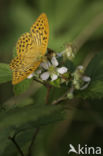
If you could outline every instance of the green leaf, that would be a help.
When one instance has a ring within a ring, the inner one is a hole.
[[[44,105],[45,105],[46,97],[47,92],[47,88],[43,86],[39,88],[32,97],[34,100],[34,104],[37,105],[41,105],[39,106]]]
[[[98,80],[102,81],[103,79],[103,52],[101,52],[95,55],[95,56],[91,61],[86,69],[86,75],[90,76],[92,80],[92,82]]]
[[[103,82],[101,81],[94,81],[96,82],[92,82],[92,84],[88,89],[88,91],[85,96],[86,98],[90,97],[90,98],[94,99],[98,98],[99,99],[103,98]]]
[[[30,136],[26,136],[26,134],[29,129],[33,129],[40,126],[47,125],[51,123],[55,123],[56,122],[64,119],[64,110],[59,106],[50,106],[45,105],[40,107],[41,106],[35,106],[35,104],[33,104],[31,105],[20,108],[16,108],[6,112],[1,112],[0,115],[1,122],[0,123],[1,134],[0,137],[0,142],[4,141],[3,142],[2,146],[0,146],[0,151],[1,153],[5,151],[7,147],[7,146],[11,145],[10,140],[9,142],[8,137],[13,135],[15,133],[20,131],[21,132],[21,140],[23,141],[19,142],[19,143],[21,147],[25,145],[31,138],[30,139],[31,134],[27,134]],[[11,152],[12,154],[15,150],[15,149],[13,150],[12,148]],[[22,137],[23,135],[24,137],[23,139]],[[23,134],[22,132],[23,130]],[[28,141],[25,141],[26,140]]]
[[[0,148],[0,152],[3,153],[4,156],[7,149],[8,153],[8,155],[16,155],[13,153],[17,153],[18,152],[14,149],[16,148],[10,148],[13,147],[9,139],[8,141],[8,136],[12,136],[15,133],[20,131],[21,132],[17,135],[16,139],[18,142],[21,148],[22,148],[27,145],[32,138],[31,134],[31,132],[33,136],[34,130],[34,128],[39,127],[37,126],[49,125],[60,121],[64,119],[65,115],[64,112],[64,108],[63,110],[62,106],[50,105],[45,105],[47,90],[45,87],[40,87],[37,92],[32,96],[33,100],[30,102],[33,104],[25,105],[24,103],[23,107],[21,107],[17,105],[18,108],[12,108],[12,110],[9,110],[5,112],[1,112],[0,115],[1,122],[0,123],[0,127],[2,132],[0,136],[0,141],[1,143],[3,139],[3,143],[1,147]],[[61,91],[62,91],[63,94],[63,90],[60,90],[59,89],[55,91],[55,98],[58,98],[60,92],[61,95]],[[51,96],[51,101],[53,100],[52,97]],[[40,128],[42,130],[43,128],[44,127]],[[54,91],[53,89],[52,94]],[[29,130],[32,130],[32,133],[31,131]],[[26,149],[28,148],[27,146]],[[8,150],[9,148],[9,152]],[[22,101],[21,102],[22,104]]]
[[[57,80],[53,81],[50,82],[50,83],[52,86],[60,88],[60,79],[58,78]]]
[[[11,77],[12,73],[10,69],[8,64],[0,63],[0,83],[4,83],[10,81],[12,79],[12,75]]]
[[[93,99],[98,98],[102,98],[103,96],[103,52],[97,54],[96,55],[89,64],[86,70],[85,75],[89,76],[91,79],[91,80],[90,84],[86,90],[82,92],[80,96],[84,96],[82,97],[87,98],[91,97],[89,98],[95,98]]]
[[[47,116],[51,115],[52,117],[52,120],[57,120],[56,118],[52,116],[52,115],[55,111],[55,117],[58,113],[57,112],[61,113],[62,107],[58,106],[45,106],[47,105],[43,106],[39,107],[40,106],[34,106],[36,105],[32,104],[24,107],[19,108],[15,108],[6,112],[1,112],[0,117],[1,121],[0,123],[0,127],[6,128],[7,127],[11,127],[11,129],[19,129],[21,126],[21,128],[26,127],[30,127],[34,126],[34,127],[38,125],[38,126],[47,124],[52,121],[51,120],[50,117]]]
[[[40,105],[41,108],[41,105],[45,105],[47,101],[47,95],[48,97],[48,105],[49,105],[54,101],[61,97],[61,96],[65,94],[66,91],[67,93],[68,88],[65,87],[57,88],[54,87],[50,88],[49,93],[47,88],[43,86],[44,87],[39,88],[37,92],[34,94],[33,99],[34,97],[34,102],[36,105]]]
[[[32,79],[26,79],[24,80],[18,84],[14,85],[14,86],[13,90],[15,95],[18,95],[23,93],[29,88],[32,81]]]

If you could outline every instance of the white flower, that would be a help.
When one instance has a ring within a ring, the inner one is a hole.
[[[62,74],[66,73],[68,69],[65,67],[57,68],[57,67],[59,64],[55,56],[53,56],[50,63],[49,61],[41,63],[41,67],[42,67],[46,70],[48,70],[40,75],[40,76],[42,80],[47,80],[50,76],[51,80],[52,81],[53,81],[57,79],[59,75],[60,74]]]
[[[50,76],[52,81],[53,81],[57,79],[58,77],[58,75],[48,72],[45,72],[40,75],[40,76],[42,80],[47,80]]]
[[[39,65],[42,67],[47,70],[51,65],[51,64],[48,60],[47,62],[43,62]]]
[[[68,69],[65,67],[60,67],[62,68],[58,68],[57,71],[61,74],[62,74],[66,73]]]
[[[81,65],[80,64],[77,68],[82,70],[84,67]]]
[[[52,74],[51,77],[52,81],[56,80],[58,77],[56,74]]]
[[[59,64],[55,56],[53,56],[51,60],[51,62],[55,67],[59,65]]]
[[[79,89],[82,90],[83,90],[87,88],[90,83],[91,79],[91,78],[87,76],[83,76],[82,80],[86,83]]]
[[[45,72],[40,75],[40,76],[42,80],[47,80],[48,79],[50,75],[49,72]]]
[[[91,78],[87,76],[83,76],[83,78],[82,78],[84,82],[90,82],[91,80]]]
[[[80,65],[76,68],[79,69],[80,71],[85,69],[84,68],[82,65]]]

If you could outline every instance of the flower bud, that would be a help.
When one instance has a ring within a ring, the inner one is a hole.
[[[73,99],[74,96],[72,92],[69,92],[67,95],[68,100],[69,99]]]
[[[73,60],[73,59],[75,56],[74,52],[73,51],[72,45],[70,44],[69,44],[66,49],[65,48],[63,55],[65,60],[66,59]]]

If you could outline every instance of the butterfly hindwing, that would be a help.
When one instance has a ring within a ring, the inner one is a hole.
[[[11,65],[12,65],[13,77],[12,84],[14,85],[20,82],[26,78],[28,77],[26,76],[28,76],[35,71],[38,66],[39,66],[41,62],[39,58],[39,61],[38,59],[34,57],[34,59],[31,55],[31,57],[29,56],[22,58],[19,56],[18,56],[12,60]]]
[[[35,65],[28,68],[26,68],[22,70],[23,69],[18,69],[14,71],[13,72],[13,77],[12,84],[14,85],[20,82],[26,78],[28,77],[26,76],[28,76],[39,66],[40,62],[37,62]]]
[[[20,65],[22,62],[22,60],[20,56],[17,56],[13,59],[12,60],[10,64],[10,67],[13,71],[17,69]]]

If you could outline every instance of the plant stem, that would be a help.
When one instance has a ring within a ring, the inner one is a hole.
[[[32,152],[32,148],[34,144],[35,140],[40,129],[41,128],[36,128],[36,131],[35,131],[33,136],[32,139],[31,143],[29,147],[27,156],[31,156]]]
[[[67,93],[66,92],[63,96],[52,102],[52,105],[55,105],[61,103],[63,101],[67,100],[67,96],[66,98]]]
[[[32,79],[39,83],[43,85],[48,88],[49,87],[51,87],[51,85],[47,82],[40,81],[39,79],[34,78]]]
[[[45,84],[41,81],[35,78],[32,79],[39,83],[43,85]]]
[[[47,86],[47,90],[46,99],[46,104],[48,104],[49,97],[51,86]]]
[[[21,156],[24,156],[24,153],[23,152],[17,143],[15,139],[15,137],[8,136],[10,137],[7,139],[10,139],[16,147]]]

